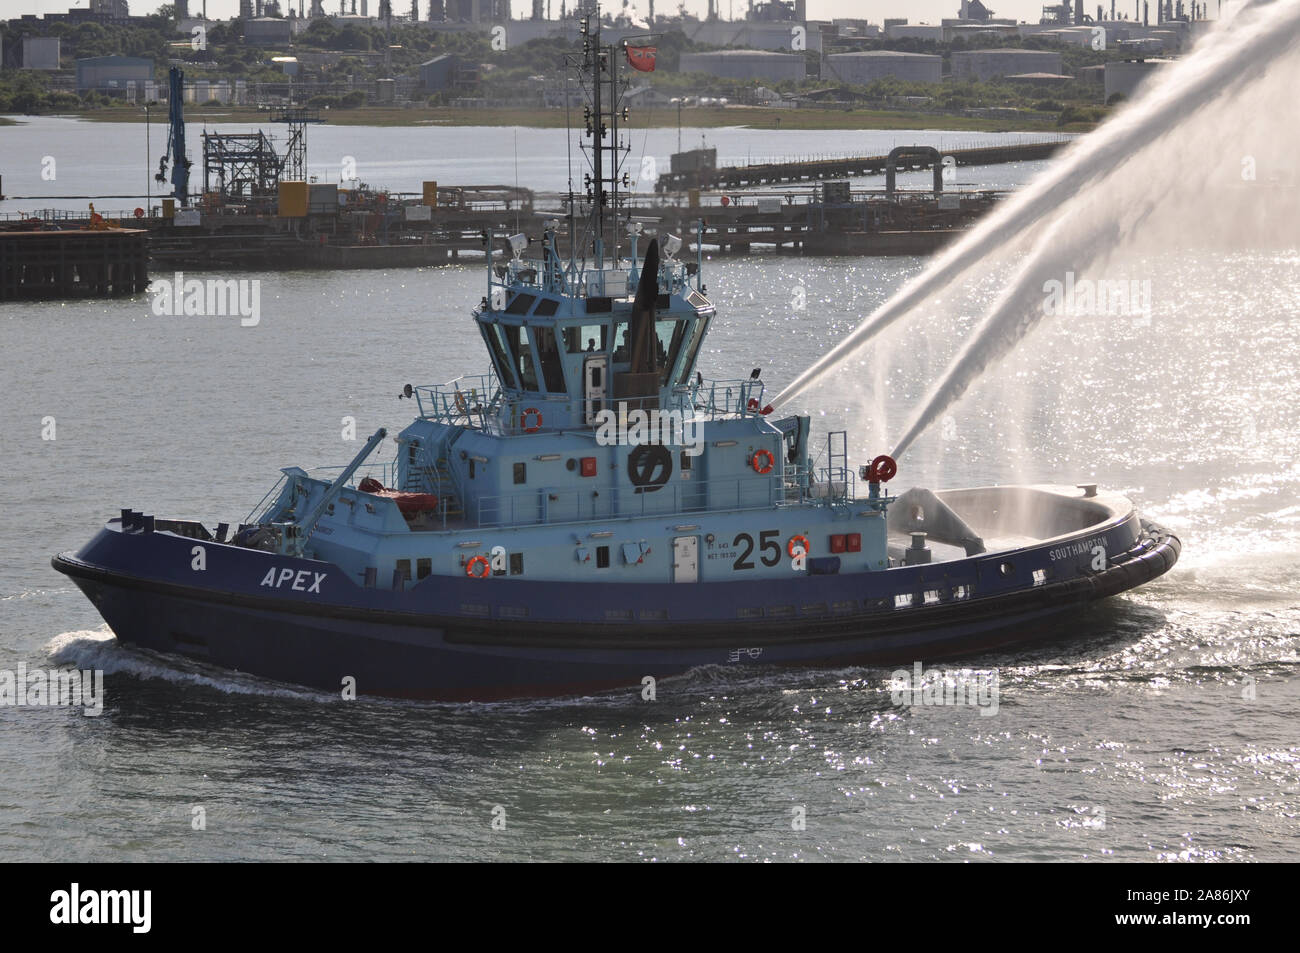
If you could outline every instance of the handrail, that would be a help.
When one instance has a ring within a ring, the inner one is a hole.
[[[713,416],[760,414],[763,407],[764,385],[760,379],[743,379],[703,380],[693,385],[692,392],[695,409],[705,411]]]
[[[482,375],[468,375],[456,378],[443,384],[417,386],[413,389],[421,418],[454,425],[473,426],[484,430],[488,429],[488,418],[499,406],[500,387],[494,372]]]
[[[287,478],[287,474],[282,473],[280,477],[262,499],[252,508],[244,521],[244,525],[260,525],[265,519],[269,513],[271,508],[278,499],[279,493]]]
[[[376,479],[386,487],[394,487],[397,475],[397,461],[382,462],[366,463],[357,468],[354,474],[355,479],[351,481],[354,486],[366,477],[372,477]],[[348,465],[331,465],[314,467],[307,471],[309,476],[327,483],[333,482],[334,475],[342,472]]]
[[[523,409],[534,406],[542,409],[544,419],[551,409],[561,411],[573,419],[585,419],[589,397],[574,398],[569,395],[506,391],[499,386],[493,374],[459,378],[441,385],[421,385],[413,388],[422,418],[449,425],[470,427],[499,435],[526,435],[533,432],[525,429],[516,412],[502,418],[501,410],[508,406]],[[604,405],[614,410],[622,402],[630,409],[658,409],[664,411],[679,411],[686,417],[705,420],[742,416],[760,416],[764,407],[765,384],[757,379],[705,380],[674,388],[664,403],[656,396],[637,398],[603,398]],[[480,388],[492,388],[490,398],[484,402]],[[584,426],[575,426],[577,430],[590,429]]]

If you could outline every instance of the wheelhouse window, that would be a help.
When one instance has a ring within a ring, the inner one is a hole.
[[[629,325],[625,319],[614,323],[613,350],[612,360],[615,364],[630,362],[631,351],[629,335]]]
[[[522,326],[504,326],[500,329],[504,332],[511,360],[510,362],[521,389],[529,391],[539,391],[538,379],[526,328]]]
[[[507,356],[503,328],[494,323],[481,324],[481,330],[487,344],[495,367],[503,385],[510,387],[518,386],[513,371],[512,362]]]
[[[608,344],[608,324],[597,324],[567,327],[563,329],[566,350],[569,354],[606,352]]]
[[[514,315],[521,315],[526,314],[537,299],[534,295],[523,293],[515,295],[509,303],[506,309],[506,313]]]
[[[661,376],[661,384],[667,384],[672,369],[675,365],[679,356],[689,323],[686,319],[656,320],[657,354],[657,362],[662,369]]]
[[[687,357],[687,366],[678,377],[684,379],[693,363],[703,336],[706,318],[661,318],[655,321],[655,336],[656,360],[661,369],[661,382],[668,385],[672,369],[677,366],[679,357],[685,352]],[[611,361],[615,364],[627,364],[631,361],[630,329],[628,320],[621,320],[614,323],[611,343],[613,348]]]
[[[534,328],[539,358],[541,363],[546,390],[551,393],[564,393],[566,389],[564,376],[555,329],[548,326]]]
[[[694,321],[694,325],[690,333],[689,341],[685,349],[685,358],[682,364],[676,383],[679,386],[687,383],[696,364],[700,347],[707,330],[712,315],[700,312]]]

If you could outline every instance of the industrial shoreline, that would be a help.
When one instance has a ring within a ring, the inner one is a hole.
[[[288,151],[282,154],[263,133],[202,133],[203,187],[176,187],[183,200],[168,198],[117,214],[107,211],[22,213],[0,222],[0,300],[137,294],[148,281],[144,259],[155,269],[217,270],[260,266],[281,269],[425,267],[496,254],[500,236],[517,233],[533,235],[582,211],[583,200],[571,195],[500,185],[447,185],[426,179],[419,194],[358,185],[352,188],[306,180],[306,127],[319,121],[316,110],[295,109],[265,118],[289,124]],[[952,189],[945,184],[957,167],[1047,159],[1070,140],[1064,139],[940,150],[932,146],[897,146],[886,155],[800,159],[735,166],[720,164],[716,147],[673,153],[669,168],[624,197],[625,212],[656,232],[679,235],[697,255],[747,254],[759,247],[774,253],[826,255],[923,255],[935,252],[991,210],[1003,195],[996,189]],[[897,189],[896,172],[930,170],[933,184],[921,191]],[[185,117],[177,110],[172,117],[173,177],[180,172]],[[852,178],[885,174],[885,189],[851,189]],[[567,248],[570,229],[557,227],[557,241]]]
[[[905,130],[972,132],[1086,132],[1098,123],[1076,122],[1061,126],[1051,119],[961,116],[957,114],[875,109],[815,108],[792,109],[751,106],[694,107],[686,114],[690,126],[715,128],[726,127],[772,128],[790,130]],[[391,107],[370,107],[328,111],[329,124],[359,126],[515,126],[533,128],[565,128],[565,111],[503,108]],[[190,119],[211,122],[254,123],[264,119],[267,109],[225,106],[206,108],[186,104]],[[70,111],[59,115],[96,122],[133,123],[146,121],[143,109],[105,108]],[[647,107],[638,112],[644,128],[675,128],[679,122],[677,109]],[[21,123],[23,116],[10,116]]]

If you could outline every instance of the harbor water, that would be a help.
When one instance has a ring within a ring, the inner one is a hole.
[[[402,427],[412,412],[400,389],[485,370],[486,356],[468,314],[485,290],[480,268],[224,275],[260,284],[260,318],[156,316],[147,297],[0,306],[0,373],[8,406],[0,425],[8,466],[0,542],[0,672],[63,667],[104,671],[102,712],[43,705],[0,705],[0,847],[7,856],[50,860],[371,859],[1295,861],[1300,761],[1294,714],[1300,702],[1300,335],[1300,254],[1276,249],[1220,255],[1179,252],[1157,263],[1148,314],[1052,317],[909,449],[893,487],[1094,482],[1129,495],[1142,512],[1181,536],[1184,552],[1174,571],[1139,590],[1060,620],[1043,646],[949,664],[997,674],[997,706],[896,704],[888,669],[777,671],[722,665],[659,682],[653,701],[638,686],[589,698],[465,705],[342,699],[119,647],[88,601],[48,564],[52,553],[76,548],[122,507],[213,522],[241,520],[287,466],[344,463],[376,427]],[[925,265],[921,259],[812,259],[754,255],[709,263],[705,281],[720,313],[699,362],[706,376],[735,379],[758,367],[774,396]],[[902,321],[852,365],[784,409],[812,414],[818,453],[828,430],[847,429],[852,463],[888,450],[1006,275],[995,269],[949,296],[970,303]],[[136,127],[99,126],[113,145],[92,150],[90,136],[68,138],[88,182],[133,176]],[[475,130],[325,130],[308,134],[357,137],[347,148],[397,156],[411,136],[475,136]],[[826,151],[849,153],[868,136],[927,142],[932,135],[834,133]],[[1021,185],[1033,167],[961,171],[986,184]],[[0,134],[39,159],[42,147],[24,135],[68,120],[41,120]],[[513,183],[513,153],[462,177]],[[563,175],[562,133],[526,150]],[[741,152],[750,131],[709,131],[721,154]],[[377,172],[366,181],[400,187],[410,184]]]

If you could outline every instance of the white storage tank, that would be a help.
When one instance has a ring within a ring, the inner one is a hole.
[[[825,58],[831,77],[848,84],[865,85],[878,80],[891,78],[909,82],[930,83],[936,84],[942,82],[942,56],[882,50],[832,54]]]
[[[746,80],[754,79],[775,82],[788,80],[801,81],[806,78],[806,64],[804,56],[798,53],[784,53],[756,50],[722,50],[702,53],[681,53],[679,72],[699,72],[723,78]]]

